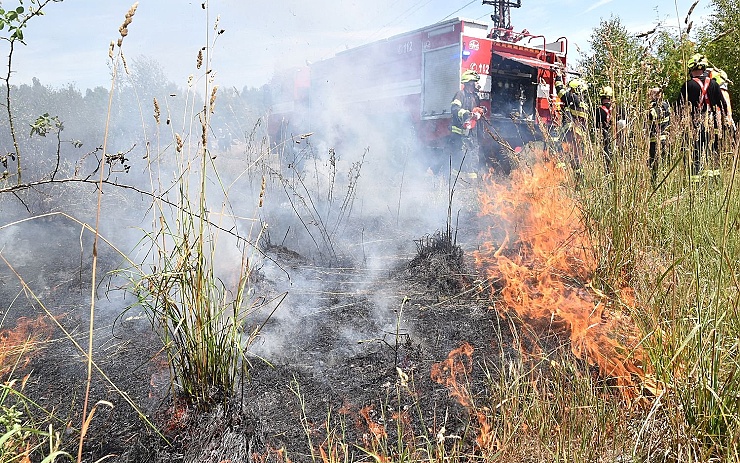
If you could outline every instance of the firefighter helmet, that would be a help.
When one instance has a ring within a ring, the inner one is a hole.
[[[727,84],[733,83],[729,79],[727,73],[720,69],[710,69],[710,77],[716,81],[720,86],[725,86],[726,89]]]
[[[688,60],[687,66],[689,71],[697,70],[704,70],[708,67],[708,63],[707,59],[704,55],[700,53],[696,53]]]
[[[723,70],[719,70],[719,72],[720,76],[724,83],[728,84],[732,84],[733,83],[728,77],[727,73]]]
[[[473,82],[477,82],[480,80],[480,76],[476,71],[469,69],[462,73],[461,78],[461,83]]]
[[[724,82],[724,80],[722,76],[722,71],[718,69],[709,68],[709,74],[710,78],[715,80],[720,87]],[[726,72],[725,75],[726,77]]]
[[[580,92],[586,91],[588,88],[588,84],[583,80],[579,78],[576,78],[569,81],[569,87],[573,90]]]
[[[601,88],[599,95],[602,98],[612,98],[613,96],[613,90],[611,86],[605,86]]]

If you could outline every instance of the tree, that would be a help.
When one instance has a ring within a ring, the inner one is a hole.
[[[660,87],[664,90],[664,95],[670,100],[677,100],[681,89],[685,82],[687,74],[686,63],[688,59],[695,51],[695,43],[689,39],[684,31],[679,35],[673,34],[666,30],[662,30],[655,33],[647,45],[650,55],[646,58],[649,68],[648,85]]]
[[[618,16],[613,16],[607,20],[602,19],[599,26],[594,29],[589,42],[592,52],[581,60],[579,64],[586,72],[587,80],[597,88],[608,84],[614,89],[616,101],[625,102],[630,102],[637,90],[636,86],[643,85],[645,80],[644,76],[645,70],[642,62],[646,53],[637,38],[626,30]]]

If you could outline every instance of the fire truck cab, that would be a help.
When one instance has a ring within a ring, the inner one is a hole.
[[[565,68],[568,41],[563,37],[549,44],[543,36],[530,35],[526,30],[515,34],[511,28],[489,28],[486,24],[471,20],[456,18],[338,53],[334,57],[276,76],[271,83],[272,105],[268,128],[272,141],[278,144],[309,131],[329,139],[330,132],[335,138],[329,143],[341,143],[342,139],[366,136],[370,140],[386,139],[413,145],[429,154],[442,158],[450,136],[451,100],[460,87],[461,73],[472,68],[480,74],[479,91],[481,102],[488,112],[482,123],[481,150],[492,164],[502,160],[506,152],[541,136],[541,127],[550,126],[555,98],[554,79],[557,72]]]

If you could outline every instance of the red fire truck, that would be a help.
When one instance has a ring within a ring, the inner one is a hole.
[[[549,127],[553,111],[555,74],[566,67],[567,39],[562,37],[552,42],[526,31],[514,32],[509,20],[510,7],[521,7],[521,1],[484,0],[484,4],[493,4],[493,27],[480,22],[458,18],[444,21],[423,28],[341,52],[332,57],[275,77],[272,82],[272,107],[268,128],[272,141],[278,144],[309,131],[321,137],[334,134],[331,144],[341,144],[343,139],[393,140],[385,149],[395,149],[394,144],[412,145],[441,156],[450,134],[450,104],[453,96],[460,88],[460,74],[470,68],[482,75],[479,84],[481,101],[488,113],[483,123],[487,136],[481,137],[481,149],[491,162],[501,161],[506,150],[517,148],[541,135],[541,127]]]

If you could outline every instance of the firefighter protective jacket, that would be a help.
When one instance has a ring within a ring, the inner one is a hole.
[[[719,84],[708,76],[703,75],[701,76],[688,79],[681,89],[681,93],[680,100],[683,105],[691,103],[691,113],[695,123],[699,123],[703,119],[701,116],[707,114],[708,110],[718,108],[722,111],[722,115],[726,115],[727,109]]]
[[[566,88],[561,79],[557,76],[555,83],[555,88],[562,103],[563,124],[566,129],[577,128],[581,128],[585,126],[587,115],[587,106],[579,94],[575,91]]]
[[[457,134],[462,136],[466,136],[470,135],[471,130],[463,127],[464,123],[471,118],[472,114],[471,113],[472,109],[480,105],[480,99],[476,91],[471,92],[463,90],[459,90],[454,96],[451,105],[451,112],[452,116],[451,125],[451,130],[453,134]]]
[[[656,142],[659,140],[666,140],[667,136],[667,130],[670,123],[670,119],[671,111],[669,103],[665,101],[660,102],[656,101],[652,101],[649,113],[650,131],[650,142]]]
[[[612,130],[612,108],[610,103],[608,104],[602,104],[598,107],[595,115],[596,127],[601,129],[602,134],[605,142],[611,140]]]

